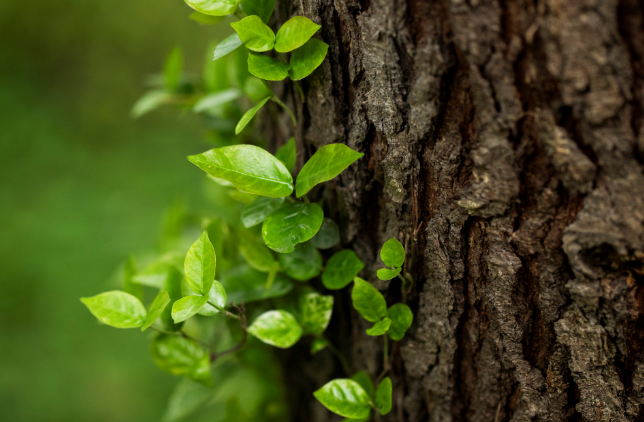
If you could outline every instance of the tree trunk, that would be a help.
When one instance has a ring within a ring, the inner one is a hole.
[[[282,22],[292,15],[303,15],[322,25],[319,37],[331,46],[323,66],[303,82],[306,101],[302,105],[285,84],[281,94],[298,112],[298,166],[318,148],[329,143],[344,143],[366,155],[332,182],[312,192],[313,199],[324,199],[325,211],[341,225],[343,246],[354,248],[366,265],[364,274],[393,304],[405,299],[416,314],[407,338],[393,346],[394,409],[381,421],[644,421],[644,271],[644,4],[635,0],[295,0],[280,3],[277,15]],[[328,352],[310,358],[304,347],[289,352],[286,371],[295,421],[339,421],[313,399],[310,392],[343,373]],[[351,308],[349,288],[335,293],[338,305],[329,333],[349,358],[352,370],[364,369],[375,378],[382,370],[382,339],[364,334],[369,325]],[[402,298],[400,281],[382,282],[375,277],[380,246],[391,236],[401,241],[407,249],[406,271],[414,276],[413,292]],[[280,116],[281,131],[288,131],[288,116]],[[286,140],[277,136],[272,139],[273,148]]]

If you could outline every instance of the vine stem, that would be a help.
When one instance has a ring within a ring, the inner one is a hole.
[[[330,341],[327,337],[323,337],[327,342],[327,346],[333,355],[339,360],[345,374],[345,375],[349,376],[350,372],[348,363],[345,357]]]
[[[280,105],[287,113],[291,118],[294,125],[295,126],[297,126],[297,120],[295,116],[288,106],[281,101],[277,96],[274,96],[270,99]]]
[[[206,302],[215,308],[221,313],[225,316],[240,320],[242,318],[239,316],[229,312],[209,300],[210,301]],[[232,304],[232,302],[231,301],[231,306],[236,306]]]
[[[379,384],[384,377],[391,368],[389,361],[389,343],[387,334],[386,333],[383,335],[384,343],[384,351],[383,366],[383,370],[379,376],[375,384]]]
[[[243,348],[247,340],[247,321],[246,319],[244,302],[242,302],[240,306],[236,306],[231,301],[230,305],[238,310],[239,316],[233,315],[240,320],[240,324],[242,331],[242,338],[239,343],[230,348],[223,351],[217,353],[211,352],[210,357],[210,361],[211,363],[221,357],[226,355],[231,354]]]

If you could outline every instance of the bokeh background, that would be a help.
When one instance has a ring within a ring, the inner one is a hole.
[[[118,0],[91,2],[79,0],[2,0],[0,10],[0,421],[159,421],[176,378],[157,369],[149,356],[147,337],[136,330],[117,330],[99,325],[79,301],[80,296],[90,296],[111,288],[110,277],[128,255],[155,247],[163,211],[180,195],[194,208],[205,207],[200,190],[201,173],[184,158],[205,149],[201,128],[195,116],[165,109],[132,121],[128,114],[134,102],[144,91],[145,75],[159,72],[169,51],[178,44],[183,50],[187,68],[200,69],[208,42],[220,37],[216,29],[187,20],[190,10],[182,1]]]

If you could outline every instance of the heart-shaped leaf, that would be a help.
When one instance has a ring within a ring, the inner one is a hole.
[[[391,268],[402,267],[405,259],[405,251],[403,245],[399,241],[394,238],[391,238],[384,244],[381,250],[380,255],[382,260],[384,264]]]
[[[229,181],[241,191],[269,197],[282,197],[290,195],[293,190],[291,174],[280,161],[263,149],[252,145],[235,145],[213,149],[202,154],[188,157],[189,160],[211,175]]]
[[[94,316],[102,322],[110,326],[117,328],[135,328],[143,325],[146,315],[146,311],[139,299],[132,295],[121,291],[111,291],[87,298],[81,298],[81,302],[86,306]]]
[[[381,415],[386,415],[391,411],[392,405],[392,383],[390,377],[385,377],[378,386],[375,397],[375,402],[376,406],[379,410]]]
[[[275,42],[275,35],[270,27],[263,23],[259,16],[253,15],[252,16],[248,16],[237,22],[234,22],[230,24],[237,33],[242,41],[245,47],[252,51],[258,52],[262,52],[271,50]]]
[[[391,326],[388,331],[388,334],[392,339],[397,341],[402,340],[407,330],[411,325],[413,321],[413,314],[411,310],[406,304],[398,303],[388,309],[386,316],[392,320]]]
[[[170,302],[170,297],[167,291],[161,291],[156,297],[151,304],[141,330],[144,331],[152,325],[161,315],[166,307]]]
[[[383,319],[375,323],[371,328],[366,330],[366,333],[371,336],[379,336],[385,334],[389,328],[391,324],[391,319],[387,318],[383,318]]]
[[[313,38],[309,40],[302,46],[293,51],[289,63],[291,67],[289,74],[290,78],[295,81],[300,80],[308,76],[318,67],[322,64],[329,48],[328,44]]]
[[[294,345],[300,338],[302,334],[302,330],[296,319],[288,312],[281,310],[273,310],[260,315],[248,328],[248,333],[254,336],[263,342],[279,348],[288,348]]]
[[[297,178],[296,188],[297,198],[301,197],[317,184],[330,180],[338,175],[352,163],[364,155],[355,151],[343,144],[328,144],[319,149],[303,167]]]
[[[317,276],[321,272],[322,266],[322,258],[319,252],[308,242],[296,245],[295,250],[290,253],[283,253],[278,256],[279,262],[282,268],[287,275],[299,281],[306,281]]]
[[[274,250],[281,253],[286,253],[293,252],[296,244],[304,242],[310,239],[317,233],[321,226],[323,218],[323,212],[319,205],[312,203],[291,203],[283,206],[274,212],[265,219],[262,229],[262,233],[264,240],[269,247]]]
[[[172,309],[172,317],[176,324],[177,323],[182,322],[188,319],[198,313],[201,308],[207,303],[209,296],[187,296],[180,299],[173,304]]]
[[[333,290],[341,289],[350,283],[365,266],[352,249],[344,249],[338,252],[337,252],[328,260],[322,277],[322,281],[326,288]]]
[[[209,239],[207,231],[204,230],[199,238],[190,248],[186,256],[184,264],[184,270],[187,282],[191,289],[196,293],[200,295],[206,295],[209,291],[214,281],[216,264],[216,258],[214,249]]]
[[[289,52],[305,44],[321,27],[321,25],[316,24],[308,18],[297,16],[288,20],[278,31],[275,41],[275,50],[281,53]]]
[[[248,71],[253,75],[261,79],[272,81],[280,81],[284,79],[288,76],[288,65],[278,60],[266,55],[255,53],[250,53],[248,56]]]
[[[185,0],[188,5],[199,12],[207,15],[218,16],[224,16],[234,13],[241,0]]]
[[[327,327],[331,319],[334,301],[334,297],[329,295],[324,296],[317,293],[308,293],[300,297],[300,304],[301,324],[306,334],[312,334],[317,335],[322,334]]]
[[[360,419],[368,417],[370,412],[370,398],[361,386],[357,382],[350,379],[335,379],[326,384],[321,388],[314,392],[314,396],[328,409],[335,413],[347,418],[356,419]]]
[[[378,321],[383,317],[384,317],[387,311],[386,301],[379,291],[369,283],[358,277],[354,278],[354,287],[351,295],[354,307],[367,321],[374,322]]]
[[[212,386],[213,384],[210,372],[210,364],[209,353],[200,344],[193,340],[178,336],[160,335],[153,340],[151,351],[154,362],[163,370],[174,375],[182,376],[186,376],[197,382],[207,386]]]

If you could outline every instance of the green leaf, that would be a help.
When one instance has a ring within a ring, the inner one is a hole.
[[[293,289],[293,283],[277,274],[270,288],[266,288],[267,275],[251,268],[251,267],[245,264],[236,267],[228,271],[222,276],[220,280],[226,291],[228,296],[228,300],[238,304],[243,301],[247,303],[264,299],[280,297],[285,295]]]
[[[331,290],[337,290],[343,288],[351,282],[364,267],[363,263],[357,256],[353,250],[348,249],[344,249],[338,252],[337,252],[328,260],[323,274],[322,275],[322,281],[325,287]]]
[[[325,43],[316,39],[310,39],[305,44],[294,51],[291,56],[289,63],[291,67],[289,74],[290,78],[295,81],[300,80],[308,76],[317,68],[322,64],[327,53],[329,46]]]
[[[181,286],[183,277],[183,273],[175,267],[172,267],[167,270],[165,279],[162,286],[161,290],[168,292],[170,299],[170,304],[164,308],[161,314],[161,319],[163,322],[164,326],[167,331],[180,331],[182,324],[175,324],[172,318],[172,305],[183,296]]]
[[[392,322],[388,332],[389,337],[397,341],[402,340],[407,330],[411,325],[413,321],[413,314],[411,310],[406,304],[398,303],[388,309],[386,316],[392,320]]]
[[[321,272],[322,266],[322,257],[317,249],[316,249],[309,242],[295,245],[295,250],[290,253],[283,253],[278,256],[279,262],[282,268],[287,275],[299,281],[306,281],[317,276]]]
[[[151,351],[154,362],[163,370],[174,375],[181,376],[186,376],[197,382],[207,386],[212,386],[213,384],[210,372],[210,359],[208,351],[195,341],[180,336],[160,335],[153,340]]]
[[[364,155],[355,151],[343,144],[328,144],[319,149],[303,167],[297,178],[296,190],[298,198],[304,195],[312,189],[315,185],[332,179],[338,175],[352,163]]]
[[[392,268],[402,267],[405,259],[405,252],[404,248],[400,242],[394,238],[387,240],[381,249],[380,256],[384,264]]]
[[[184,269],[187,282],[191,289],[196,293],[200,295],[207,295],[214,281],[216,264],[216,258],[213,246],[209,239],[207,231],[204,230],[199,238],[190,248],[186,256],[184,263]]]
[[[268,273],[275,268],[277,262],[274,257],[270,249],[261,241],[252,237],[253,235],[247,232],[246,233],[239,231],[238,235],[239,247],[239,251],[242,256],[251,267],[259,271]]]
[[[310,354],[313,355],[317,353],[327,347],[328,343],[327,339],[320,337],[316,337],[313,341],[311,345]]]
[[[133,278],[137,272],[135,263],[133,258],[129,257],[125,263],[123,268],[122,289],[125,292],[130,294],[134,296],[142,302],[144,298],[143,290],[143,286],[139,283],[135,282]]]
[[[226,307],[227,295],[225,290],[222,284],[215,280],[211,289],[208,296],[208,302],[215,303],[219,308],[223,309]],[[197,314],[205,316],[213,316],[220,313],[219,309],[214,307],[209,303],[205,303],[199,310]]]
[[[273,96],[269,96],[260,101],[260,102],[246,112],[239,121],[236,126],[235,130],[235,134],[239,134],[247,125],[250,121],[255,115],[265,104]]]
[[[300,338],[302,334],[302,330],[296,319],[288,312],[281,310],[274,310],[261,314],[248,328],[248,333],[254,336],[263,342],[279,348],[288,348],[294,345]]]
[[[372,397],[374,393],[374,386],[370,376],[364,371],[358,371],[352,375],[351,379],[357,382],[362,387],[369,397]]]
[[[262,80],[258,78],[253,76],[249,76],[246,80],[244,84],[243,90],[246,95],[252,100],[256,102],[260,101],[267,97],[272,95],[272,92],[267,88]]]
[[[351,294],[354,308],[368,321],[375,322],[384,317],[387,311],[386,301],[380,292],[369,283],[358,277],[354,278],[354,287]]]
[[[81,298],[81,302],[86,306],[94,316],[102,322],[110,326],[118,328],[131,328],[140,327],[144,322],[146,315],[146,311],[139,299],[127,293],[120,291],[111,291],[87,298]]]
[[[383,319],[375,323],[371,328],[366,330],[366,333],[371,336],[379,336],[385,334],[389,328],[391,324],[391,319],[387,318],[383,318]]]
[[[234,145],[220,148],[216,148],[201,154],[188,157],[190,161],[211,175],[231,182],[237,189],[250,193],[270,197],[284,197],[289,195],[293,192],[292,176],[280,161],[261,148],[251,145]]]
[[[288,20],[278,31],[275,41],[275,50],[281,53],[289,52],[305,44],[321,27],[321,25],[316,24],[308,18],[297,16]]]
[[[353,419],[359,419],[368,417],[370,412],[370,398],[363,388],[357,382],[350,379],[335,379],[326,384],[321,388],[314,392],[314,396],[328,409],[341,416]]]
[[[217,16],[207,15],[197,11],[195,11],[189,15],[189,19],[197,22],[203,25],[213,25],[218,23],[225,19],[225,16]]]
[[[401,272],[401,268],[399,267],[395,269],[390,269],[386,268],[377,270],[377,277],[382,280],[390,280],[394,278]]]
[[[188,5],[199,12],[207,15],[218,16],[225,16],[234,13],[241,0],[185,0]]]
[[[332,219],[328,218],[324,218],[321,228],[311,240],[311,242],[316,248],[321,249],[328,249],[334,246],[339,243],[340,239],[340,235],[338,226]]]
[[[161,291],[156,297],[151,304],[141,330],[144,331],[152,325],[161,315],[166,307],[170,302],[170,297],[167,291]]]
[[[295,165],[296,155],[296,147],[295,140],[292,136],[283,146],[279,148],[275,155],[278,159],[284,163],[287,169],[291,172],[293,171]]]
[[[266,55],[251,52],[248,56],[248,71],[253,75],[261,79],[272,81],[280,81],[284,79],[288,76],[288,65],[278,60]]]
[[[392,383],[390,377],[385,377],[378,386],[375,397],[375,402],[376,406],[379,410],[381,415],[386,415],[391,411],[392,405]]]
[[[215,108],[220,107],[225,104],[241,97],[243,92],[235,88],[231,88],[226,90],[217,92],[205,96],[199,99],[194,105],[193,110],[196,113],[203,112]]]
[[[307,241],[315,235],[321,226],[323,218],[323,212],[319,205],[312,203],[289,203],[276,210],[265,219],[262,229],[262,234],[267,246],[276,251],[282,253],[286,253],[293,252],[296,244]]]
[[[185,257],[182,253],[175,252],[171,252],[160,256],[153,260],[144,270],[137,273],[133,278],[134,282],[147,286],[161,289],[163,286],[166,280],[169,269],[174,268],[181,271]]]
[[[131,118],[138,118],[158,108],[162,105],[167,103],[172,99],[172,94],[161,90],[154,90],[146,93],[137,100],[131,111]]]
[[[172,92],[177,91],[180,82],[183,69],[183,59],[181,51],[177,46],[171,52],[168,57],[165,64],[164,71],[164,77],[165,87],[167,91]]]
[[[331,319],[334,301],[334,297],[329,295],[324,296],[317,293],[308,293],[300,297],[300,301],[301,324],[306,334],[318,335],[323,333],[326,329]]]
[[[278,198],[258,197],[252,202],[244,207],[241,213],[241,220],[244,227],[249,228],[261,223],[265,220],[265,218],[280,207],[281,207],[284,202],[284,198]]]
[[[198,313],[201,308],[207,303],[209,296],[187,296],[180,299],[173,304],[172,309],[172,317],[176,324],[177,323],[182,322],[188,319]]]
[[[234,22],[230,24],[237,33],[242,41],[245,47],[252,51],[259,52],[269,51],[273,48],[275,41],[275,35],[270,27],[264,24],[259,16],[251,15],[253,16],[248,16],[237,22]]]
[[[268,23],[268,22],[274,10],[275,0],[242,0],[241,7],[244,13],[248,16],[252,15],[256,15],[260,17],[264,23]]]
[[[213,57],[213,62],[225,56],[235,50],[243,44],[237,33],[234,33],[227,37],[223,40],[215,47]]]

